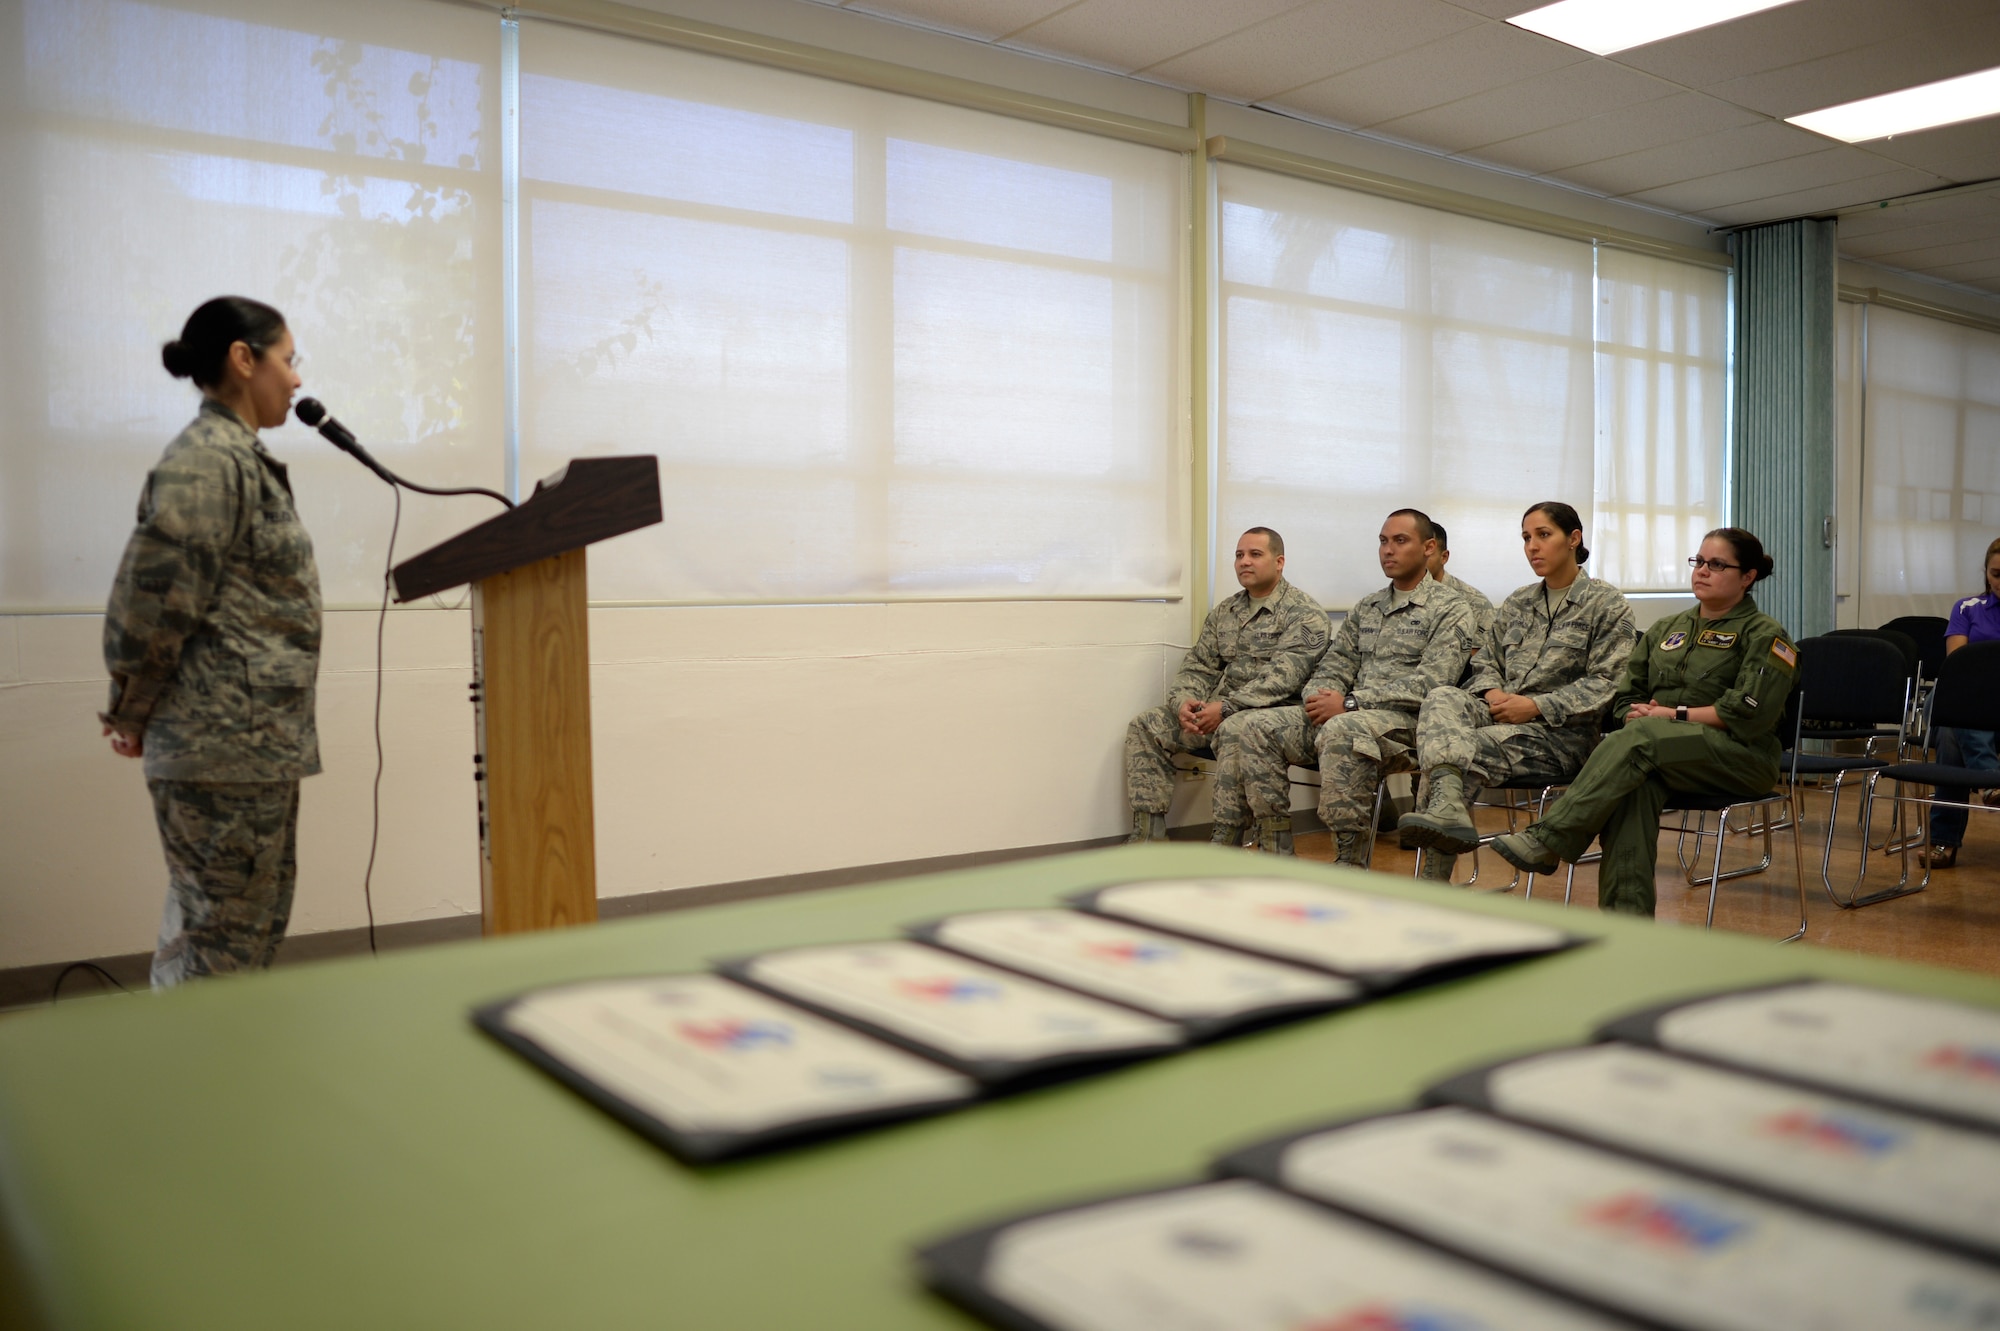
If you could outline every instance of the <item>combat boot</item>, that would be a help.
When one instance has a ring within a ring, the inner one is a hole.
[[[1369,866],[1367,854],[1369,848],[1364,834],[1357,832],[1339,832],[1335,834],[1336,864],[1365,869]]]
[[[1294,856],[1292,822],[1289,816],[1260,818],[1258,826],[1258,849],[1263,852],[1286,856]]]
[[[1398,823],[1400,844],[1406,849],[1430,849],[1455,855],[1477,848],[1479,834],[1468,813],[1462,773],[1455,767],[1438,767],[1428,775],[1426,807],[1403,816]]]
[[[1211,844],[1241,849],[1245,844],[1248,830],[1246,824],[1238,824],[1217,822],[1212,825]]]
[[[1532,830],[1497,837],[1493,843],[1494,849],[1510,864],[1518,869],[1533,873],[1548,873],[1558,867],[1560,862],[1555,853],[1534,836]]]
[[[1126,844],[1136,844],[1166,840],[1165,814],[1140,810],[1133,810],[1132,831],[1126,840]]]
[[[1418,852],[1420,858],[1418,878],[1423,881],[1450,883],[1458,855],[1435,850],[1423,850]]]

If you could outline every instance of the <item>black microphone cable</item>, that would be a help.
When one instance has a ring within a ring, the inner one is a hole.
[[[380,793],[386,765],[382,731],[382,718],[386,620],[393,582],[394,550],[400,523],[402,489],[435,496],[484,495],[512,510],[514,502],[494,491],[478,487],[440,489],[423,486],[403,479],[374,459],[350,432],[314,398],[302,398],[293,407],[299,420],[361,463],[391,486],[394,508],[384,570],[382,597],[378,613],[373,723],[376,764],[371,800],[371,832],[363,885],[370,957],[378,955],[375,917],[372,902],[372,874],[378,854],[380,825]]]

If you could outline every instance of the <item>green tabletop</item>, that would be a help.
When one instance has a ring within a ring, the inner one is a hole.
[[[679,912],[567,932],[455,945],[193,986],[161,997],[94,999],[0,1021],[0,1323],[97,1328],[406,1327],[965,1328],[970,1319],[921,1291],[908,1258],[915,1242],[1004,1213],[1195,1176],[1219,1149],[1334,1115],[1407,1104],[1424,1085],[1471,1064],[1582,1038],[1603,1018],[1646,1004],[1729,986],[1815,974],[2000,1007],[2000,980],[1799,946],[1663,926],[1206,846],[1116,849],[973,871]],[[891,937],[903,923],[959,910],[1043,904],[1082,888],[1143,877],[1250,873],[1305,878],[1561,923],[1596,944],[967,1110],[700,1170],[684,1166],[474,1030],[466,1016],[475,1004],[538,986],[587,977],[697,969],[710,959],[787,945]]]

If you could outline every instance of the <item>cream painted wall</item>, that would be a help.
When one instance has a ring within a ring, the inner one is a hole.
[[[1185,612],[1179,604],[1073,602],[679,609],[597,609],[590,618],[600,894],[614,896],[792,873],[1109,836],[1127,826],[1119,745],[1128,716],[1160,697],[1185,645]],[[103,699],[99,616],[0,617],[0,946],[0,968],[149,949],[165,885],[140,767],[110,755],[93,718]],[[374,892],[379,923],[478,912],[467,613],[404,609],[389,617],[382,708],[387,761]],[[374,614],[329,613],[319,706],[326,772],[304,784],[295,933],[360,926],[373,770]]]

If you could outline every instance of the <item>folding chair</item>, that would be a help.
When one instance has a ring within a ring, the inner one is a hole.
[[[1718,888],[1722,881],[1761,873],[1772,865],[1772,831],[1790,829],[1800,918],[1798,928],[1779,942],[1792,942],[1804,936],[1807,924],[1802,852],[1798,826],[1795,772],[1788,777],[1782,774],[1779,786],[1767,795],[1748,796],[1671,791],[1663,812],[1680,812],[1682,816],[1677,856],[1690,889],[1706,885],[1710,889],[1704,928],[1712,929]],[[1722,867],[1725,844],[1732,829],[1742,835],[1762,834],[1764,845],[1760,863],[1725,872]],[[1797,687],[1789,693],[1779,733],[1792,736],[1792,752],[1796,760],[1802,701]],[[1695,855],[1699,857],[1703,839],[1713,835],[1715,843],[1710,873],[1700,876],[1680,847],[1691,833],[1695,840]],[[1761,815],[1755,824],[1733,829],[1730,821],[1739,811],[1757,808]],[[1711,812],[1721,815],[1714,832],[1707,831],[1706,818]],[[1774,823],[1771,810],[1782,804],[1785,820]],[[1692,830],[1687,824],[1690,814],[1697,820]]]
[[[1364,855],[1364,866],[1372,866],[1372,856],[1382,819],[1382,814],[1387,796],[1389,779],[1395,772],[1379,777],[1367,832],[1367,843]],[[1322,785],[1321,776],[1317,768],[1294,764],[1288,767],[1288,782],[1295,787],[1304,786],[1317,789]]]
[[[1883,630],[1903,633],[1915,642],[1919,651],[1919,661],[1923,678],[1930,681],[1936,681],[1946,656],[1945,645],[1946,630],[1949,622],[1946,618],[1937,616],[1903,616],[1891,620],[1879,627]]]
[[[1474,870],[1470,878],[1454,885],[1469,888],[1477,886],[1482,867],[1480,852],[1498,836],[1518,831],[1518,814],[1525,812],[1532,813],[1531,821],[1540,819],[1551,802],[1566,790],[1571,775],[1558,783],[1533,780],[1482,788],[1472,802],[1472,809],[1486,808],[1501,809],[1507,813],[1507,830],[1482,836],[1472,851]],[[1536,874],[1516,870],[1505,884],[1480,890],[1496,893],[1511,892],[1515,886],[1525,884],[1524,899],[1531,899]],[[1413,877],[1421,878],[1423,859],[1431,851],[1419,849],[1413,857]],[[1504,795],[1505,799],[1497,802],[1482,796]],[[1594,854],[1585,857],[1585,863],[1599,858]]]
[[[2000,642],[1969,643],[1944,659],[1926,707],[1924,750],[1935,750],[1935,731],[1941,727],[1985,731],[2000,730]],[[1913,891],[1922,889],[1929,883],[1930,809],[1937,803],[1965,803],[1970,810],[1984,812],[1990,808],[1968,798],[1972,792],[2000,788],[2000,771],[1929,762],[1901,763],[1870,772],[1867,808],[1872,815],[1878,782],[1885,778],[1894,783],[1897,792],[1890,797],[1896,806],[1918,805],[1925,864],[1922,879]],[[1904,785],[1932,786],[1930,795],[1907,795],[1901,792]],[[1908,882],[1908,840],[1901,849],[1903,882]],[[1942,799],[1942,790],[1956,791],[1962,800]]]

